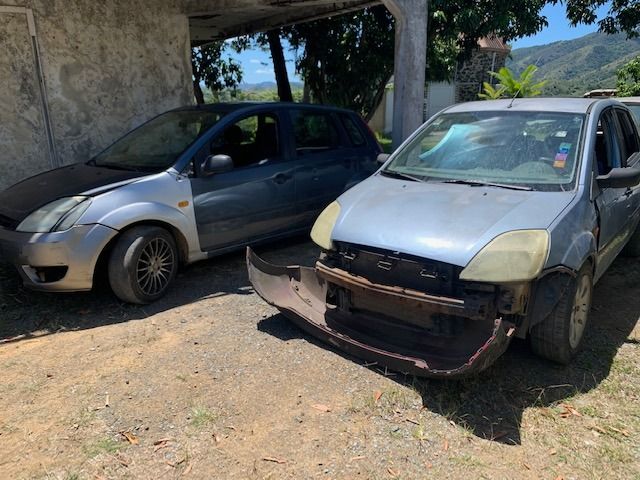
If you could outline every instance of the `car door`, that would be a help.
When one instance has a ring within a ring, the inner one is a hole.
[[[196,155],[194,173],[190,178],[193,195],[195,215],[201,248],[206,252],[239,245],[277,235],[287,230],[296,214],[294,166],[288,159],[286,142],[282,142],[283,134],[282,118],[277,110],[250,114],[226,126]],[[225,154],[232,158],[234,165],[233,170],[204,177],[198,168],[209,154]]]
[[[338,197],[345,189],[354,172],[354,160],[344,146],[344,139],[334,117],[330,111],[325,110],[302,108],[295,108],[290,110],[290,115],[293,134],[294,154],[297,165],[296,180],[296,197],[299,211],[304,225],[312,223],[321,210]]]
[[[351,114],[344,112],[338,114],[348,141],[347,150],[348,157],[356,167],[356,172],[354,177],[350,181],[350,186],[355,183],[363,180],[374,173],[378,169],[379,165],[377,161],[377,157],[382,151],[371,134],[367,135],[366,128],[366,124],[355,114]]]
[[[598,265],[596,279],[607,269],[624,246],[629,234],[629,213],[628,204],[629,190],[625,188],[602,188],[596,199],[596,203],[600,220],[598,242]],[[624,163],[623,157],[624,153],[621,137],[615,117],[613,109],[607,109],[600,117],[597,130],[594,156],[597,175],[605,175],[613,168],[623,167]]]
[[[635,153],[640,152],[640,146],[631,115],[625,110],[617,108],[614,111],[616,116],[620,138],[621,149],[622,149],[623,166],[640,166],[635,163],[629,164],[630,157]],[[632,230],[634,229],[640,218],[640,184],[630,188],[624,192],[627,197],[627,207]]]

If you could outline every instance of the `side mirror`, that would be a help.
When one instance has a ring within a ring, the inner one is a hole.
[[[637,165],[632,167],[614,168],[606,175],[601,175],[596,177],[596,182],[600,188],[630,188],[640,184],[640,169]]]
[[[201,174],[207,177],[215,174],[227,172],[233,170],[234,166],[232,158],[230,156],[222,154],[215,155],[210,155],[206,157],[202,164],[201,169]]]
[[[390,158],[390,154],[382,153],[378,155],[376,160],[378,164],[382,165],[383,164]]]

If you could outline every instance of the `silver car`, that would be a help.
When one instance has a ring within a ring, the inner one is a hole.
[[[319,212],[339,195],[375,171],[380,147],[362,119],[355,113],[334,108],[293,104],[252,104],[240,103],[181,108],[167,112],[136,129],[86,163],[75,164],[29,178],[0,193],[0,258],[14,263],[28,288],[49,291],[79,291],[91,289],[97,267],[107,268],[110,285],[120,299],[134,303],[149,303],[163,296],[174,278],[179,265],[200,260],[247,245],[308,231]]]
[[[467,103],[448,108],[430,120],[396,151],[374,175],[342,195],[321,214],[312,230],[312,238],[324,251],[314,268],[272,266],[248,251],[249,276],[257,292],[302,328],[345,351],[396,370],[427,376],[455,377],[484,369],[503,353],[514,337],[529,337],[534,352],[555,362],[568,363],[580,348],[588,318],[593,286],[621,251],[640,255],[640,153],[640,140],[629,110],[618,101],[590,99],[518,99]]]

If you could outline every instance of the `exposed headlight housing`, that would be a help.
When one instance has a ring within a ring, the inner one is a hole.
[[[530,281],[539,275],[547,259],[549,251],[549,233],[545,230],[522,230],[508,232],[498,236],[482,249],[470,262],[460,275],[461,280],[482,282],[503,283]]]
[[[91,201],[89,197],[78,196],[59,199],[46,205],[33,212],[19,224],[16,230],[21,232],[36,233],[46,233],[66,230],[72,227],[80,218],[90,205]]]
[[[311,231],[311,239],[319,246],[326,250],[332,250],[335,248],[331,238],[332,232],[341,210],[340,204],[336,201],[335,201],[324,209],[317,219]]]

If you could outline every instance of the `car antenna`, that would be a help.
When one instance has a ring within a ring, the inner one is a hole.
[[[512,98],[507,108],[512,108],[514,102],[520,93],[522,89],[523,85],[521,85],[521,86]],[[539,56],[539,57],[535,63],[534,65],[537,69],[539,63],[541,59],[541,56]]]

